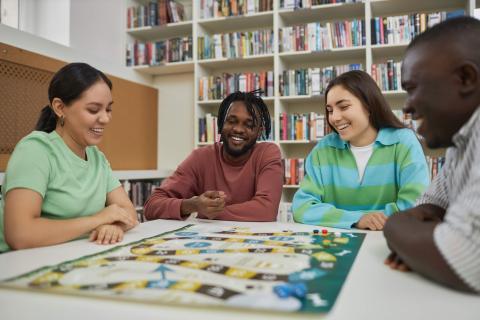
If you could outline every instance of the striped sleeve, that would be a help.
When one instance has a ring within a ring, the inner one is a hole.
[[[341,210],[330,204],[324,202],[324,198],[325,192],[320,171],[316,171],[312,163],[312,159],[319,151],[315,148],[306,159],[305,169],[306,175],[294,197],[292,207],[295,221],[301,223],[312,225],[320,225],[330,227],[349,229],[360,219],[364,212],[360,211],[353,211]]]
[[[416,201],[422,194],[428,186],[430,182],[429,171],[423,150],[418,140],[412,131],[407,131],[407,133],[404,137],[405,140],[400,143],[406,147],[402,148],[398,148],[404,152],[399,152],[396,161],[399,167],[398,180],[398,191],[396,201],[386,205],[385,210],[385,214],[388,216],[396,212],[406,210],[414,206]]]
[[[462,158],[457,166],[456,176],[446,174],[445,178],[455,180],[455,185],[451,184],[456,189],[458,188],[459,193],[452,200],[450,205],[446,211],[445,220],[436,227],[434,231],[434,240],[437,247],[445,259],[461,279],[474,290],[480,293],[480,198],[480,167],[477,165],[480,160],[480,126],[477,126],[476,131],[472,136],[469,144]],[[454,162],[450,162],[452,167]],[[444,194],[440,193],[440,197]]]

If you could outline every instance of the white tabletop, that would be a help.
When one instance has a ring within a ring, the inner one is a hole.
[[[480,297],[459,293],[435,284],[413,273],[405,273],[391,270],[382,263],[389,252],[381,232],[369,232],[331,312],[327,314],[326,319],[449,319],[480,319]],[[247,311],[204,309],[180,307],[161,306],[78,297],[54,295],[42,293],[0,289],[0,316],[1,320],[14,319],[136,319],[172,319],[211,320],[312,318],[312,316],[270,314]],[[10,278],[46,265],[51,265],[102,251],[110,247],[92,244],[85,239],[49,247],[16,251],[0,255],[0,279]],[[125,235],[124,244],[181,227],[193,222],[159,220],[143,223]],[[292,224],[268,223],[245,223],[196,220],[200,223],[210,223],[261,228],[266,230],[291,229]],[[314,227],[296,224],[294,230],[311,231]]]

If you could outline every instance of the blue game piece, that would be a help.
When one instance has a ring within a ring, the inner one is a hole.
[[[293,292],[292,293],[292,288],[287,284],[282,284],[280,285],[276,285],[273,289],[276,295],[282,299],[285,299],[291,296]]]
[[[307,293],[307,288],[305,284],[306,283],[294,283],[296,284],[292,284],[291,287],[293,295],[294,296],[301,299],[302,298],[304,298]]]

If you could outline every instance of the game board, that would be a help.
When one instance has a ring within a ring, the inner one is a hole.
[[[222,307],[256,309],[278,312],[325,313],[331,309],[348,274],[365,236],[361,233],[332,233],[325,230],[310,232],[297,232],[289,230],[268,232],[256,232],[252,229],[221,226],[189,225],[189,226],[105,251],[97,254],[39,269],[2,282],[4,286],[58,293],[132,300],[136,302],[183,304],[190,306]]]

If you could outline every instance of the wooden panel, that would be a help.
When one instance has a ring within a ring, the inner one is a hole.
[[[113,93],[114,107],[113,120],[106,129],[104,139],[99,147],[106,155],[114,170],[143,170],[156,169],[157,159],[157,113],[158,91],[153,88],[116,77],[108,75],[113,84]],[[34,68],[41,72],[55,72],[67,63],[21,49],[0,43],[0,60],[30,68]],[[9,156],[8,154],[0,154],[0,171],[5,171]],[[0,90],[0,112],[7,114],[7,105],[3,103],[5,93]],[[20,128],[27,132],[34,128]],[[17,95],[13,95],[20,97],[24,90]],[[0,134],[0,140],[5,139]],[[47,95],[46,89],[42,94]]]
[[[10,157],[10,155],[4,154],[0,154],[0,171],[5,171],[9,157]]]
[[[53,72],[42,70],[32,67],[0,59],[0,94],[1,100],[0,104],[1,108],[0,117],[0,154],[11,154],[15,146],[20,139],[30,133],[35,126],[41,109],[48,104],[48,86],[53,76]]]
[[[2,43],[0,43],[0,59],[8,61],[22,65],[36,68],[41,70],[48,71],[55,73],[59,69],[66,64],[65,62],[34,53]]]
[[[113,119],[107,128],[102,142],[99,147],[107,156],[113,168],[117,170],[156,169],[157,163],[157,114],[158,92],[156,89],[121,79],[113,76],[109,76],[113,84]]]

